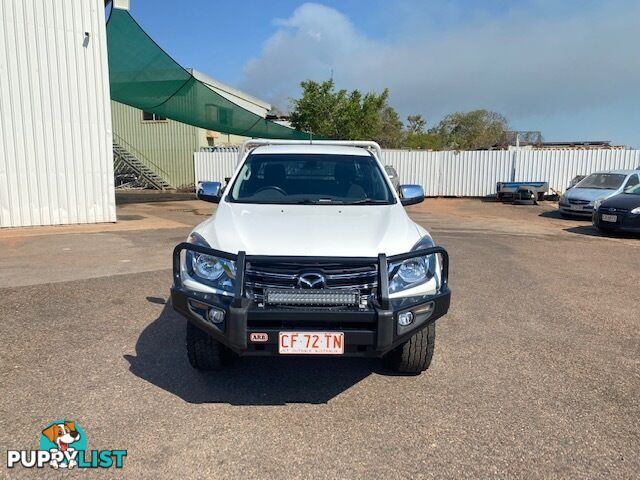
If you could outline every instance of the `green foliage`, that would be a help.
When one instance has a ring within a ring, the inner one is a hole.
[[[317,136],[332,139],[363,140],[379,139],[384,147],[389,147],[393,143],[400,145],[402,124],[397,114],[387,103],[388,95],[387,88],[380,94],[372,93],[362,94],[359,90],[347,91],[343,89],[336,91],[333,79],[319,83],[311,80],[301,81],[302,93],[301,98],[292,100],[293,110],[290,116],[291,123],[296,128],[311,132]]]
[[[447,115],[437,126],[428,132],[438,136],[444,149],[454,149],[465,150],[486,149],[498,145],[506,144],[509,127],[507,119],[502,115],[498,113],[482,109],[469,112],[458,112]]]
[[[458,149],[463,150],[486,149],[508,143],[508,120],[501,114],[483,109],[467,112],[456,112],[448,115],[436,126],[426,131],[427,123],[423,116],[419,114],[407,116],[407,128],[403,130],[403,124],[397,113],[388,103],[388,89],[379,94],[373,93],[362,94],[359,90],[348,91],[343,89],[336,91],[333,80],[318,82],[307,80],[301,82],[302,94],[300,98],[292,100],[293,111],[290,116],[292,125],[297,129],[311,132],[317,136],[330,139],[365,140],[375,140],[384,148],[403,148],[433,150]]]
[[[406,135],[402,146],[403,148],[429,150],[443,150],[443,142],[438,134],[429,132],[420,132],[418,133],[409,131]]]
[[[407,126],[402,147],[412,149],[435,150],[441,150],[443,147],[443,143],[440,137],[435,133],[433,131],[425,132],[425,130],[427,123],[423,116],[419,114],[414,115],[409,115],[407,118],[408,126]]]
[[[407,129],[409,134],[418,134],[423,133],[427,123],[423,116],[419,114],[415,115],[410,115],[407,117],[408,125]]]
[[[380,144],[382,148],[402,148],[405,137],[403,130],[403,124],[397,112],[393,108],[388,105],[386,105],[380,113],[380,131],[378,135],[373,137],[376,142]]]

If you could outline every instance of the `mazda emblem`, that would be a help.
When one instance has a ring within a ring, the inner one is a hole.
[[[326,287],[326,280],[325,276],[319,273],[313,272],[305,273],[299,275],[297,281],[297,285],[299,288],[312,289],[318,289]]]

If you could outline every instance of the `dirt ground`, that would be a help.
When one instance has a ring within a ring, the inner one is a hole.
[[[431,369],[417,377],[393,376],[375,360],[307,358],[244,359],[228,371],[202,374],[189,367],[184,348],[184,320],[173,312],[169,300],[171,249],[216,207],[196,200],[149,201],[148,197],[131,197],[119,203],[117,224],[0,230],[0,427],[2,449],[36,449],[41,429],[54,419],[74,419],[85,431],[90,449],[128,449],[123,470],[90,471],[91,478],[408,478],[638,478],[640,470],[640,323],[637,288],[640,283],[640,236],[602,237],[587,221],[560,219],[553,203],[517,206],[471,199],[431,199],[407,209],[411,217],[430,231],[451,255],[452,305],[448,315],[437,321],[436,349]],[[2,476],[28,478],[52,478],[51,472],[15,468]],[[56,472],[58,478],[74,473]]]

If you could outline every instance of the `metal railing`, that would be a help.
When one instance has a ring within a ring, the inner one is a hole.
[[[114,142],[118,144],[126,150],[133,156],[142,164],[162,177],[165,182],[170,183],[165,179],[170,178],[169,172],[167,172],[154,162],[150,160],[139,150],[128,142],[122,137],[114,132],[113,131],[113,136]]]

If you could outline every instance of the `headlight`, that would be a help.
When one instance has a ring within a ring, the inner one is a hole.
[[[435,263],[434,254],[422,257],[418,257],[406,260],[399,264],[390,264],[389,269],[392,275],[389,284],[389,292],[394,293],[408,289],[419,285],[425,283],[434,276]]]
[[[389,264],[390,277],[389,286],[389,293],[394,293],[408,289],[425,283],[434,277],[437,264],[435,254],[424,256],[411,258],[397,264]],[[433,243],[432,239],[426,235],[412,249],[412,251],[432,247]]]
[[[630,213],[635,214],[640,214],[640,207],[635,207],[637,208],[632,209]]]
[[[601,205],[602,203],[602,199],[597,199],[599,200],[595,200],[593,205],[594,211],[597,211]]]
[[[410,284],[423,281],[427,276],[427,269],[425,259],[423,256],[405,261],[400,266],[397,274],[405,283]]]
[[[236,271],[235,262],[230,260],[187,250],[185,257],[185,271],[195,280],[206,285],[232,293],[234,290],[234,282],[236,275]],[[196,233],[192,233],[187,242],[197,245],[211,247],[202,236]]]
[[[227,274],[228,278],[235,279],[235,266],[234,262],[216,257],[203,254],[194,253],[192,263],[193,271],[199,276],[209,280],[218,280],[223,274]]]

